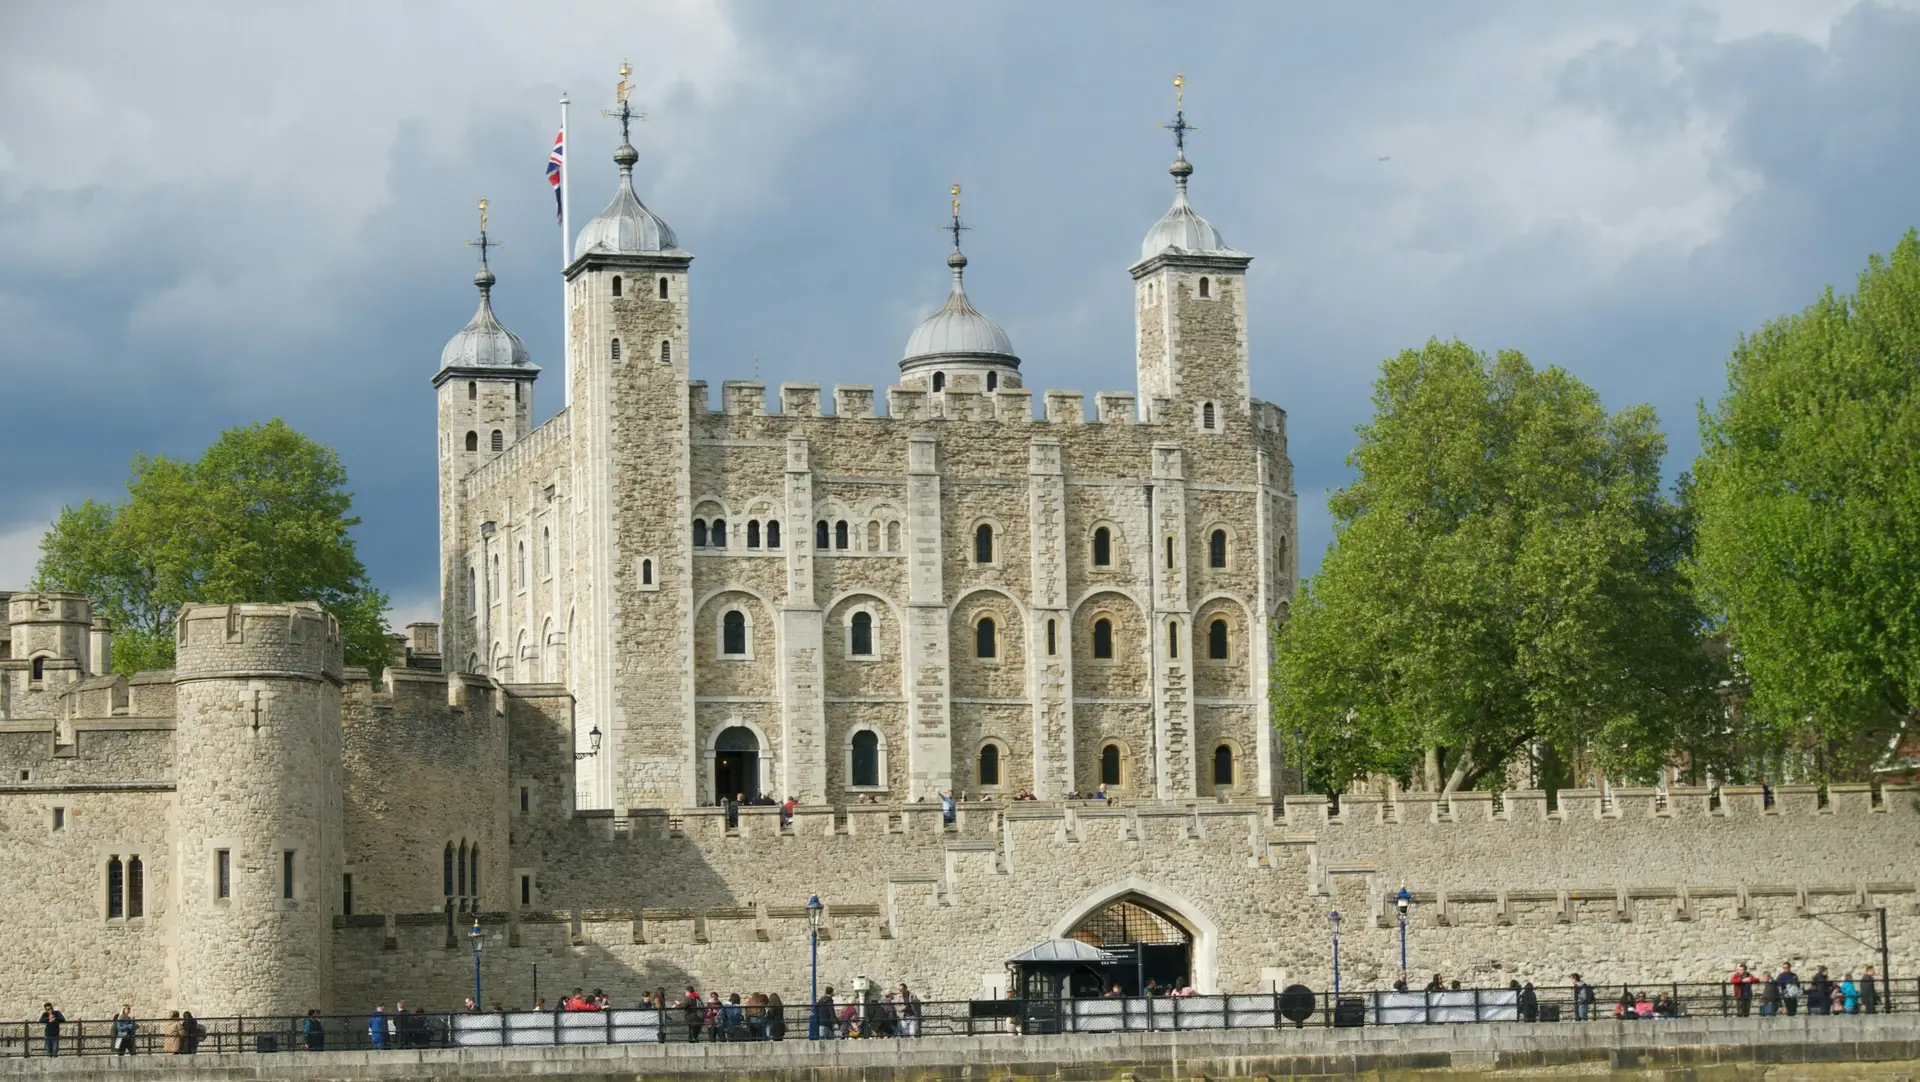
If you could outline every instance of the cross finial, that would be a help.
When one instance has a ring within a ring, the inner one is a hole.
[[[969,229],[961,223],[960,217],[961,193],[962,189],[959,182],[954,182],[951,186],[950,192],[951,198],[951,223],[944,228],[952,234],[954,246],[957,251],[960,246],[960,233]]]
[[[1188,133],[1200,131],[1198,127],[1190,124],[1185,120],[1183,103],[1184,75],[1177,72],[1172,82],[1176,93],[1176,113],[1173,121],[1161,126],[1173,132],[1179,158],[1184,156],[1184,142]]]
[[[602,115],[619,119],[621,124],[623,144],[630,143],[630,123],[636,120],[643,121],[647,118],[645,112],[633,110],[629,99],[634,84],[629,80],[634,70],[624,58],[619,70],[620,79],[616,86],[616,108],[609,110],[602,110]]]
[[[478,202],[478,207],[480,223],[480,233],[478,239],[465,242],[468,246],[479,248],[482,268],[487,266],[489,248],[500,246],[498,242],[491,241],[487,234],[489,200],[483,197]]]

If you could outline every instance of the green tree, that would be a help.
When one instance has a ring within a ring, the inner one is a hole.
[[[1805,753],[1814,772],[1829,778],[1858,777],[1914,727],[1920,704],[1920,243],[1910,231],[1887,258],[1872,256],[1853,296],[1836,296],[1831,288],[1803,312],[1773,321],[1740,342],[1729,360],[1729,390],[1714,412],[1702,407],[1702,449],[1696,468],[1700,524],[1696,575],[1705,594],[1723,610],[1751,695],[1744,709],[1782,745]]]
[[[341,621],[347,663],[379,668],[386,658],[385,595],[371,586],[348,532],[361,521],[351,516],[346,474],[334,451],[276,420],[226,431],[195,463],[142,455],[134,458],[126,501],[108,504],[91,501],[64,510],[42,541],[35,588],[87,593],[115,623],[114,669],[124,673],[173,665],[175,622],[184,603],[318,601]]]
[[[1608,416],[1594,391],[1557,367],[1537,371],[1517,352],[1488,357],[1459,342],[1432,342],[1386,361],[1374,390],[1374,413],[1349,461],[1360,476],[1330,499],[1337,535],[1317,575],[1300,590],[1278,639],[1275,722],[1314,787],[1335,787],[1370,771],[1407,777],[1425,762],[1453,788],[1500,780],[1514,758],[1533,753],[1630,775],[1646,775],[1677,747],[1698,747],[1718,728],[1713,657],[1700,646],[1701,621],[1681,572],[1691,524],[1686,509],[1662,496],[1659,473],[1664,442],[1651,409],[1640,405]]]

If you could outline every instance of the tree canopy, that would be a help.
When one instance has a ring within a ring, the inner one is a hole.
[[[1831,288],[1803,312],[1773,321],[1740,342],[1729,360],[1729,389],[1715,410],[1701,409],[1702,451],[1696,464],[1699,531],[1696,574],[1703,591],[1725,614],[1733,647],[1751,686],[1745,710],[1784,749],[1808,754],[1810,772],[1830,778],[1859,776],[1913,728],[1920,705],[1920,243],[1910,231],[1888,257],[1872,256],[1853,296],[1836,296]]]
[[[1458,342],[1432,342],[1386,361],[1374,388],[1374,414],[1349,459],[1359,478],[1331,498],[1336,536],[1316,576],[1300,589],[1279,638],[1273,696],[1279,736],[1314,787],[1336,787],[1371,771],[1406,777],[1435,761],[1452,788],[1498,779],[1515,757],[1538,753],[1630,775],[1649,774],[1672,749],[1696,746],[1716,729],[1715,660],[1700,644],[1701,621],[1682,574],[1691,526],[1685,508],[1662,495],[1659,470],[1665,444],[1650,407],[1636,406],[1608,415],[1594,391],[1559,368],[1535,369],[1517,352],[1490,357]]]
[[[360,520],[351,515],[346,473],[334,451],[276,420],[225,431],[196,463],[142,454],[133,460],[126,500],[113,503],[88,502],[64,509],[42,541],[35,588],[86,593],[116,625],[112,666],[121,673],[173,665],[175,623],[183,604],[312,601],[325,605],[341,622],[347,663],[379,668],[387,656],[386,597],[369,583],[349,532]]]

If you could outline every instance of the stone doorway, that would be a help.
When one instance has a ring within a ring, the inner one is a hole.
[[[713,779],[715,802],[720,803],[741,794],[750,800],[760,795],[760,751],[758,737],[745,726],[735,725],[720,732],[715,742]]]
[[[1071,992],[1074,996],[1099,995],[1107,986],[1117,982],[1127,996],[1140,995],[1149,983],[1164,991],[1193,984],[1193,935],[1179,920],[1147,898],[1127,893],[1087,915],[1068,932],[1068,936],[1122,957],[1126,961],[1107,966],[1096,976],[1091,969],[1074,976]]]

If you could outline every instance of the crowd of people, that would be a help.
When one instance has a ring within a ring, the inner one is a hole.
[[[1818,966],[1813,976],[1803,983],[1789,961],[1763,976],[1753,972],[1744,961],[1738,965],[1727,981],[1733,986],[1736,1014],[1748,1017],[1753,1011],[1758,986],[1759,1015],[1798,1015],[1803,997],[1808,1015],[1878,1013],[1881,993],[1874,966],[1865,966],[1860,977],[1847,970],[1837,982],[1833,979],[1827,966]]]

